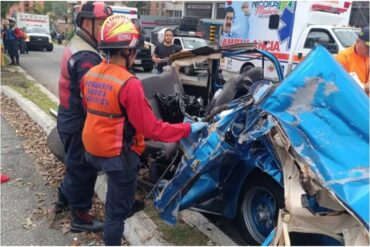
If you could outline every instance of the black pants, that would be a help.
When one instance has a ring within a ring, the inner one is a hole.
[[[66,168],[65,175],[60,185],[59,189],[68,200],[71,209],[75,209],[83,211],[87,211],[91,209],[92,205],[92,200],[94,193],[94,188],[97,177],[97,169],[88,163],[85,158],[85,152],[81,137],[81,132],[70,134],[59,132],[60,137],[64,145],[65,155],[65,166]]]
[[[124,228],[124,221],[131,210],[135,199],[135,195],[137,184],[137,175],[139,168],[139,157],[134,151],[127,151],[129,152],[116,157],[110,158],[101,158],[93,156],[86,152],[87,161],[97,168],[103,170],[108,177],[108,189],[106,197],[105,210],[104,233],[104,239],[105,245],[112,245],[117,246],[121,245],[121,240],[123,236]]]
[[[11,61],[12,64],[16,63],[19,64],[19,60],[18,47],[18,41],[16,40],[8,40],[7,43],[8,54],[9,54]]]

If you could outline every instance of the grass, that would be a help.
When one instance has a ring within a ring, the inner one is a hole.
[[[196,229],[192,228],[187,224],[180,219],[179,218],[176,225],[172,227],[168,225],[161,220],[158,215],[158,210],[154,208],[152,199],[148,199],[146,202],[146,206],[144,211],[153,221],[157,226],[159,231],[163,233],[162,237],[171,244],[178,246],[202,246],[206,245],[210,240],[209,238]],[[144,197],[144,192],[140,192],[139,195],[140,197]]]
[[[50,108],[57,109],[57,104],[50,100],[47,95],[40,91],[40,89],[32,82],[25,77],[22,73],[16,72],[11,72],[1,67],[1,81],[2,85],[6,85],[9,86],[16,91],[40,107],[45,112],[50,115],[49,110]]]

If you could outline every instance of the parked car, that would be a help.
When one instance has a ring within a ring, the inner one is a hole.
[[[45,30],[40,28],[34,27],[27,29],[27,34],[26,43],[28,50],[37,49],[45,49],[50,52],[53,51],[53,45],[51,37]]]

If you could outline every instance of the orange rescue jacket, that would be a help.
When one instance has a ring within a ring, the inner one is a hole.
[[[360,81],[364,84],[365,84],[370,81],[369,80],[369,57],[363,57],[357,54],[353,45],[349,47],[337,54],[336,59],[338,62],[342,64],[346,71],[350,73],[352,72],[356,73]]]
[[[120,155],[124,147],[125,137],[124,130],[127,130],[128,123],[125,120],[126,117],[119,101],[119,93],[126,81],[135,76],[118,65],[107,64],[104,60],[102,63],[90,69],[85,75],[82,80],[82,92],[86,106],[87,114],[82,135],[82,141],[87,152],[95,156],[102,157],[114,157]],[[144,135],[136,133],[130,137],[129,144],[126,139],[126,144],[130,145],[131,149],[140,155],[144,149]]]

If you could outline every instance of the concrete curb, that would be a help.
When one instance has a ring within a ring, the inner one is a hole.
[[[55,127],[56,123],[56,121],[50,116],[42,110],[35,104],[31,101],[25,98],[20,94],[14,90],[7,86],[2,86],[2,91],[9,97],[15,100],[22,110],[24,110],[31,118],[34,122],[36,122],[45,132],[47,136],[54,127]]]
[[[46,88],[37,81],[22,68],[18,66],[14,66],[16,67],[8,68],[3,68],[11,72],[17,72],[22,74],[29,80],[34,83],[34,85],[38,87],[40,90],[42,92],[47,95],[48,98],[52,101],[57,104],[59,104],[59,99]]]
[[[154,246],[165,245],[172,245],[162,238],[162,235],[153,221],[142,211],[137,213],[126,221],[124,235],[131,245],[150,245]],[[236,246],[237,244],[233,241],[206,218],[202,214],[188,210],[184,210],[179,215],[187,224],[198,229],[198,230],[211,239],[214,244],[224,246]],[[15,100],[22,110],[24,110],[45,132],[48,135],[53,128],[55,127],[56,123],[55,119],[50,116],[42,110],[35,104],[7,86],[2,86],[2,91],[9,97]],[[105,203],[107,187],[107,178],[105,174],[100,174],[97,179],[95,187],[95,192],[101,201]],[[18,67],[8,71],[16,71],[25,75],[27,79],[31,81],[55,103],[59,104],[59,99],[39,83],[26,72],[22,68]]]

